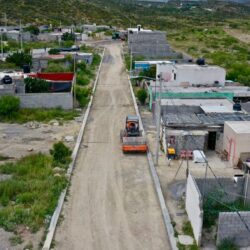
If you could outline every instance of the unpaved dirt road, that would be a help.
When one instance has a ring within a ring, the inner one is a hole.
[[[135,114],[127,78],[123,66],[121,55],[121,45],[115,43],[107,46],[99,81],[92,108],[78,158],[68,198],[63,210],[64,219],[58,227],[55,237],[56,249],[64,250],[108,250],[131,249],[135,250],[170,249],[159,206],[154,189],[145,155],[125,155],[121,152],[119,136],[120,130],[124,125],[126,114]]]

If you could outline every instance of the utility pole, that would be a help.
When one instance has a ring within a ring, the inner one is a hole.
[[[130,56],[130,78],[132,75],[132,49],[131,47]]]
[[[160,135],[161,119],[161,109],[162,87],[162,74],[161,72],[158,76],[159,81],[160,85],[160,90],[156,103],[157,108],[157,112],[158,114],[156,115],[157,123],[157,129],[156,142],[156,146],[155,161],[155,165],[158,166],[158,162],[160,146]]]
[[[6,31],[7,31],[7,15],[8,14],[4,13],[4,19]]]
[[[1,33],[1,57],[3,60],[3,39],[2,30]]]
[[[73,86],[74,84],[73,89],[73,107],[77,106],[76,105],[76,52],[74,55],[74,82]]]
[[[19,32],[20,36],[20,42],[21,52],[23,52],[23,42],[22,33],[22,29],[21,18],[20,21],[20,34]]]

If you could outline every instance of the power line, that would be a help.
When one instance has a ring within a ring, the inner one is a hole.
[[[206,173],[207,171],[207,167],[209,168],[222,190],[225,195],[229,196],[229,193],[226,192],[223,186],[212,169],[213,168],[209,165],[208,161],[205,156],[201,153],[201,155],[204,160],[206,164]],[[249,227],[236,208],[234,208],[234,213],[235,211],[246,228],[249,233],[250,233],[250,229]],[[224,206],[229,208],[231,209],[227,204],[217,200],[216,201]],[[192,136],[192,133],[190,137],[198,149],[196,142]],[[171,103],[172,101],[173,107],[175,107],[174,102],[172,98],[170,98]],[[176,109],[176,113],[178,117],[178,109]],[[184,123],[184,122],[181,117],[179,117],[182,122]],[[200,152],[202,151],[200,150],[199,150]],[[206,181],[206,176],[205,179]],[[204,194],[203,195],[204,197]]]

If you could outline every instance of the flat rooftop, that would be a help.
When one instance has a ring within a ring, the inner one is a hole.
[[[223,69],[223,70],[225,69],[221,67],[216,65],[205,65],[189,64],[175,64],[174,67],[178,69],[194,69],[198,70],[209,69]]]
[[[250,121],[227,121],[226,124],[233,130],[234,130],[235,133],[240,134],[250,134]]]
[[[202,128],[209,127],[220,126],[224,125],[225,122],[230,121],[238,121],[236,122],[249,121],[250,123],[250,115],[248,115],[240,113],[219,113],[197,114],[183,114],[169,113],[165,115],[163,115],[162,119],[165,125],[171,127],[204,127]]]
[[[173,99],[162,99],[161,101],[161,105],[163,106],[167,105],[174,106],[183,106],[181,105],[190,106],[222,106],[227,107],[231,109],[233,108],[233,103],[227,99],[188,99],[175,99],[171,98]]]
[[[171,83],[164,82],[162,88],[162,92],[185,93],[233,93],[235,97],[239,96],[244,97],[250,96],[250,87],[244,86],[233,86],[213,87],[195,87],[191,86],[187,87],[175,86],[171,86]],[[150,86],[152,90],[153,93],[161,91],[160,90],[160,85],[158,81],[150,81]]]

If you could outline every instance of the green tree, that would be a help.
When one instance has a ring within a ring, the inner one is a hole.
[[[52,55],[56,55],[60,54],[60,53],[59,49],[53,48],[49,50],[48,53]]]
[[[72,33],[67,32],[62,35],[62,40],[65,41],[75,41],[75,37],[76,38],[74,33],[70,32]]]
[[[30,33],[34,35],[38,35],[40,32],[38,27],[34,25],[31,25],[29,26],[24,29],[25,31],[29,31]]]
[[[44,80],[35,78],[27,78],[24,80],[25,84],[25,89],[26,93],[45,93],[49,92],[50,87],[50,83]]]
[[[24,67],[22,66],[26,64],[31,65],[32,63],[32,56],[28,54],[26,54],[22,52],[16,52],[10,55],[6,58],[6,62],[15,64],[15,65],[19,67]]]

